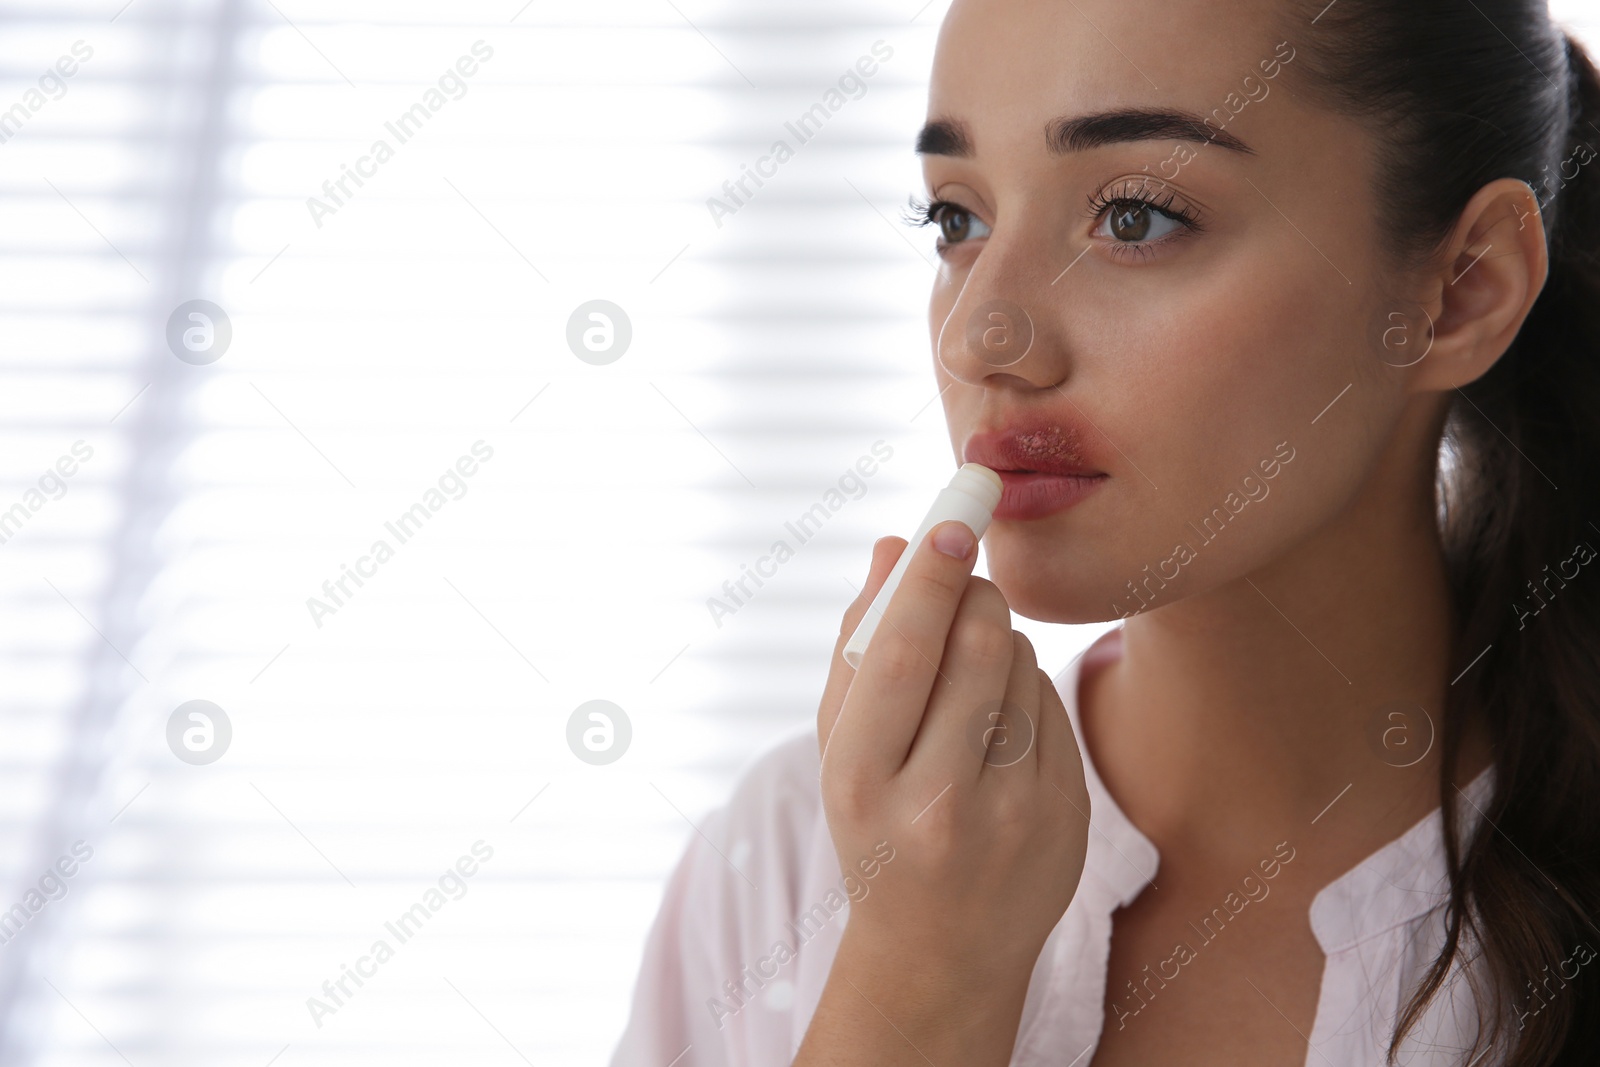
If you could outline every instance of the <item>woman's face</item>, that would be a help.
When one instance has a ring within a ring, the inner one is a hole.
[[[1075,506],[1039,518],[996,518],[986,537],[990,573],[1017,612],[1058,623],[1107,620],[1205,591],[1261,568],[1345,513],[1373,476],[1408,402],[1402,365],[1425,341],[1427,323],[1374,276],[1378,250],[1370,185],[1373,143],[1355,122],[1297,101],[1285,87],[1298,54],[1293,35],[1275,34],[1274,4],[1110,0],[956,0],[940,34],[922,150],[927,188],[943,240],[930,311],[936,370],[958,463],[975,433],[1059,428],[1031,438],[1044,453],[1105,475]],[[1132,108],[1190,113],[1193,127],[1159,120],[1068,124],[1096,114]]]

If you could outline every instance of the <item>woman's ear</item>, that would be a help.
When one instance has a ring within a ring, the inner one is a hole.
[[[1500,178],[1483,186],[1468,203],[1446,245],[1440,270],[1428,279],[1421,302],[1434,326],[1428,354],[1411,369],[1410,385],[1414,391],[1442,391],[1465,385],[1486,373],[1509,347],[1542,289],[1548,273],[1548,257],[1538,200],[1530,186],[1517,178]]]

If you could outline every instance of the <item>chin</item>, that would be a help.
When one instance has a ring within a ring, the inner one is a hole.
[[[1114,621],[1122,617],[1114,607],[1115,591],[1105,586],[1104,580],[1092,576],[1096,568],[1091,564],[1077,567],[1051,566],[1035,553],[1012,551],[1003,546],[990,546],[988,558],[989,577],[1005,597],[1011,610],[1023,617],[1042,622],[1064,624],[1084,624]]]

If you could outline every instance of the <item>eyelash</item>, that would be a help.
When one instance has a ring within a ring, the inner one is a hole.
[[[1173,208],[1176,197],[1169,191],[1162,200],[1132,194],[1135,188],[1127,183],[1109,195],[1104,189],[1087,197],[1085,217],[1093,221],[1113,207],[1145,207],[1179,223],[1182,228],[1172,234],[1144,242],[1113,242],[1112,256],[1144,258],[1151,254],[1150,247],[1203,232],[1205,228],[1194,210],[1186,205]],[[940,213],[946,209],[972,214],[968,209],[949,201],[912,196],[908,210],[902,215],[907,224],[917,227],[936,225],[940,220]],[[941,252],[947,247],[941,235],[938,242]]]
[[[1180,224],[1180,228],[1167,235],[1145,242],[1113,242],[1111,252],[1112,256],[1145,258],[1152,254],[1150,248],[1202,233],[1205,228],[1199,219],[1198,213],[1185,204],[1174,209],[1175,195],[1168,190],[1163,198],[1135,195],[1139,189],[1149,189],[1144,180],[1122,184],[1115,192],[1108,194],[1102,190],[1087,197],[1085,217],[1091,220],[1097,219],[1109,209],[1115,207],[1143,207],[1154,211]]]
[[[946,208],[961,210],[958,205],[948,201],[931,199],[912,195],[909,200],[907,209],[902,212],[902,218],[905,224],[919,228],[937,224],[939,212]]]
[[[969,214],[974,214],[962,206],[950,201],[926,198],[913,195],[909,201],[908,209],[901,216],[907,224],[917,227],[923,227],[938,224],[940,212],[947,208]]]

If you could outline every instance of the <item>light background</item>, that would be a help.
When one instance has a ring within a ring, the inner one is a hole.
[[[908,194],[923,192],[911,140],[922,119],[933,36],[949,0],[477,0],[433,4],[287,0],[0,3],[0,111],[12,107],[77,40],[94,55],[0,146],[0,512],[81,440],[94,454],[0,549],[0,910],[11,906],[78,839],[94,854],[0,954],[0,1063],[35,1065],[604,1063],[624,1022],[640,951],[669,867],[745,763],[814,716],[839,620],[879,534],[908,534],[954,463],[931,378],[925,317],[933,238],[897,221]],[[494,857],[320,1029],[305,1006],[480,839]],[[758,157],[880,40],[894,55],[751,200],[717,227],[705,202]],[[751,600],[717,625],[706,605],[881,440],[894,455]],[[479,440],[494,456],[334,614],[314,623],[306,604],[430,489]],[[176,360],[164,340],[168,315],[194,297],[223,306],[234,336],[222,359],[200,367]],[[590,299],[615,301],[632,320],[632,345],[614,364],[589,366],[566,347],[567,318]],[[234,737],[215,764],[188,766],[166,746],[168,716],[194,698],[225,708]],[[567,747],[568,717],[594,698],[622,706],[634,733],[622,759],[590,767]],[[407,144],[384,129],[480,39],[494,54]],[[305,203],[382,136],[396,154],[318,226]],[[1017,621],[1053,674],[1102,629]],[[1592,40],[1593,4],[1560,3],[1554,13]]]

